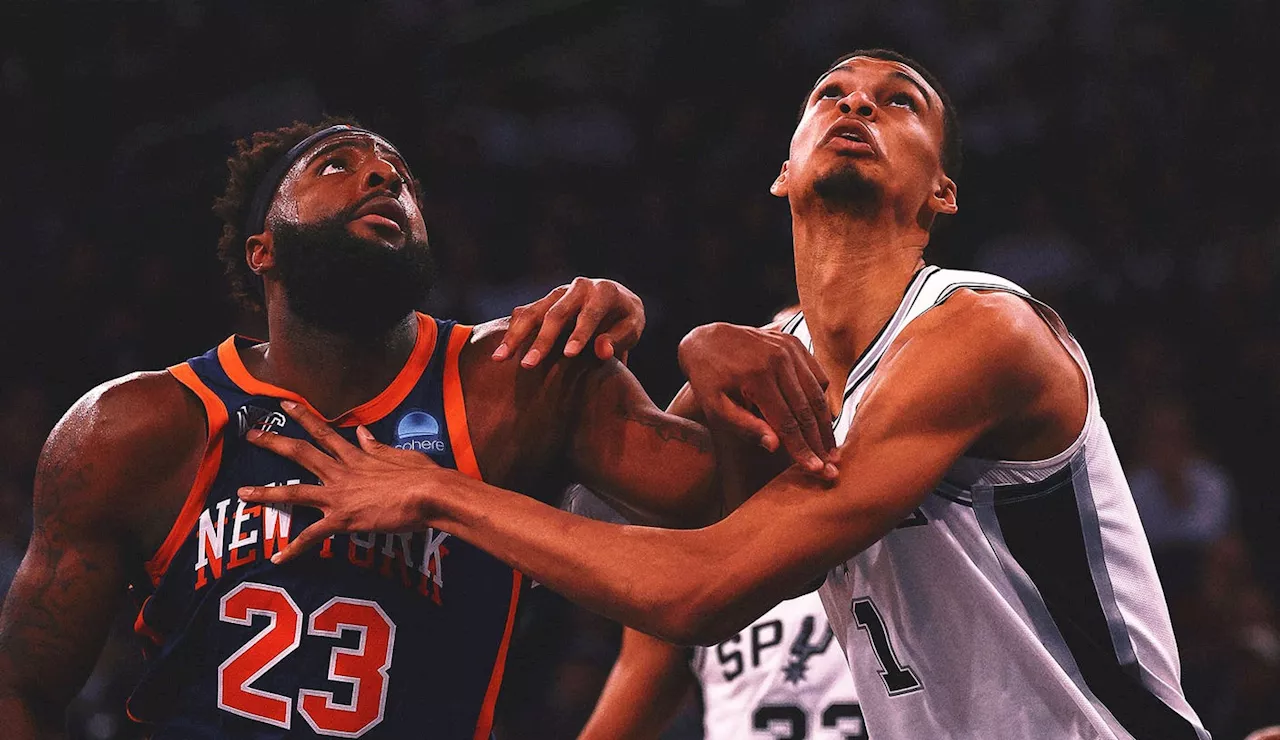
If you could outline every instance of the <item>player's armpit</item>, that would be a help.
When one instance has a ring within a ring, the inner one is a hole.
[[[578,740],[656,740],[671,722],[694,681],[688,662],[688,650],[631,629],[625,629],[620,653],[594,710]]]
[[[139,410],[162,418],[169,404],[148,389],[158,380],[157,373],[130,387],[131,380],[92,392],[73,407],[51,434],[39,461],[35,483],[34,534],[0,613],[0,723],[7,738],[57,737],[64,729],[64,710],[94,666],[125,590],[129,546],[127,518],[148,510],[143,492],[153,476],[167,468],[165,452],[192,432],[198,452],[202,432],[177,425],[156,429]],[[168,398],[185,408],[182,392],[171,378]]]
[[[715,458],[710,434],[702,425],[658,410],[631,373],[618,362],[607,362],[585,370],[573,385],[575,411],[569,433],[568,454],[574,477],[639,519],[632,520],[668,526],[693,526],[713,520],[720,510],[720,497],[714,486]]]

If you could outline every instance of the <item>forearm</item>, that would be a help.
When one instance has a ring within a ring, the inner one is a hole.
[[[682,604],[688,604],[701,581],[703,530],[673,530],[598,522],[558,511],[535,500],[457,475],[451,475],[449,488],[429,494],[432,499],[443,499],[443,508],[432,513],[430,524],[472,543],[576,603],[619,622],[676,641],[683,636]],[[440,485],[438,479],[427,485]]]
[[[593,713],[577,740],[649,740],[658,738],[670,723],[693,680],[686,662],[686,651],[637,631],[625,629],[620,655],[606,683]]]
[[[455,474],[415,484],[412,495],[419,496],[429,523],[472,543],[584,607],[639,630],[677,644],[707,643],[732,634],[840,559],[845,544],[834,538],[808,553],[779,552],[779,534],[759,522],[783,523],[783,512],[798,499],[813,496],[812,483],[799,472],[784,475],[770,485],[778,495],[771,502],[755,504],[753,517],[733,517],[701,530],[673,530],[617,525],[588,520],[551,508],[532,499]],[[814,526],[826,528],[829,522],[813,522]]]

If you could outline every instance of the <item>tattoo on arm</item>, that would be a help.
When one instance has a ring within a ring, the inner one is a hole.
[[[31,720],[52,726],[61,724],[63,708],[92,668],[115,613],[115,599],[123,590],[124,582],[117,550],[84,539],[77,534],[91,526],[74,520],[84,515],[75,511],[75,502],[94,483],[93,463],[66,459],[79,456],[51,449],[39,466],[34,507],[34,529],[27,553],[17,573],[0,618],[0,699],[15,700],[24,706]]]
[[[626,399],[619,399],[615,411],[623,419],[651,429],[665,442],[677,442],[692,447],[701,453],[709,453],[712,449],[711,437],[706,430],[697,428],[688,422],[678,421],[658,415],[639,413],[629,406]]]

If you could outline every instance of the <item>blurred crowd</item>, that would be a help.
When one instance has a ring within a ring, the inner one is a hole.
[[[999,272],[1059,309],[1090,357],[1102,401],[1157,561],[1177,632],[1186,693],[1216,737],[1235,738],[1280,719],[1280,553],[1273,532],[1280,520],[1275,453],[1280,441],[1280,214],[1273,192],[1280,159],[1274,42],[1280,41],[1280,5],[1264,0],[1199,3],[1152,0],[858,0],[604,2],[589,0],[377,0],[335,10],[324,4],[136,0],[39,3],[16,1],[0,9],[0,124],[5,180],[0,190],[0,349],[0,590],[6,590],[30,532],[31,479],[42,442],[61,412],[93,385],[133,370],[159,368],[205,350],[234,329],[261,336],[261,324],[229,303],[213,252],[219,228],[208,207],[221,189],[230,142],[253,131],[328,113],[352,113],[399,144],[423,184],[431,239],[442,275],[427,310],[471,322],[496,317],[578,274],[618,278],[645,298],[649,323],[631,366],[660,405],[680,386],[675,344],[690,327],[716,319],[757,324],[795,300],[787,205],[766,192],[785,155],[800,101],[831,59],[855,47],[892,46],[920,59],[943,81],[960,111],[967,161],[958,179],[961,214],[939,231],[927,256],[937,264]],[[500,708],[500,738],[566,738],[583,723],[617,650],[618,628],[538,588],[524,609]],[[139,736],[120,710],[139,662],[126,608],[101,664],[73,710],[74,736],[101,740]],[[698,737],[696,719],[668,733],[672,739]]]

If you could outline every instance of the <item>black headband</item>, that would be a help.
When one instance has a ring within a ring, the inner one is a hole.
[[[256,188],[250,206],[245,224],[244,237],[262,233],[265,228],[265,219],[271,203],[282,180],[292,166],[300,157],[317,143],[334,135],[345,133],[362,133],[377,137],[375,133],[362,128],[339,124],[325,128],[314,133],[292,147],[289,151],[273,164]]]

